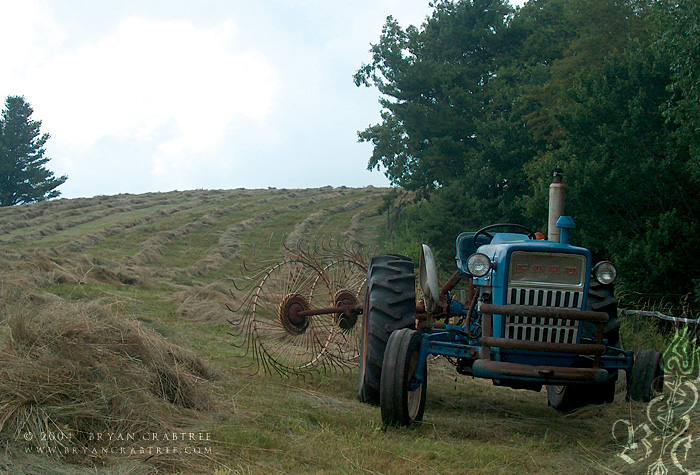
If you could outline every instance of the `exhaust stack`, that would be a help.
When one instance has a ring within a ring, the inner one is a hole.
[[[557,226],[557,222],[560,216],[564,215],[565,195],[565,186],[563,182],[563,172],[560,168],[556,168],[553,174],[553,179],[549,189],[549,203],[548,226],[548,240],[551,241],[559,242],[560,238],[560,230]]]

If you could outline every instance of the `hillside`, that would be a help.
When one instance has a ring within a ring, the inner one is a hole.
[[[385,220],[378,212],[385,190],[324,188],[309,190],[273,190],[194,191],[63,200],[0,209],[0,373],[0,473],[324,473],[611,473],[604,466],[627,470],[612,433],[616,420],[629,418],[631,408],[618,393],[617,403],[562,416],[546,407],[546,395],[494,387],[488,382],[458,378],[445,360],[432,360],[425,423],[413,429],[383,429],[378,409],[358,403],[356,395],[357,372],[351,361],[300,377],[258,372],[254,352],[247,352],[229,321],[240,321],[245,292],[237,283],[275,264],[303,238],[308,243],[359,241],[376,247]],[[645,473],[648,463],[633,466]]]

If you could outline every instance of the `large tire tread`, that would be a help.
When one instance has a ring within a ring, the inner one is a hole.
[[[382,369],[380,399],[382,421],[385,425],[396,426],[408,426],[422,421],[425,408],[427,383],[425,379],[419,388],[414,391],[409,390],[410,382],[414,375],[415,367],[418,361],[422,337],[417,331],[410,329],[401,329],[392,333],[386,348],[386,357]]]
[[[612,284],[608,285],[603,285],[593,279],[592,278],[588,295],[588,301],[587,310],[589,310],[608,313],[609,319],[604,329],[604,338],[608,341],[608,345],[619,348],[620,344],[619,332],[620,324],[618,313],[618,300],[614,295],[614,287]],[[592,332],[595,332],[595,325],[591,325]]]
[[[592,404],[612,403],[614,399],[616,382],[618,377],[616,370],[607,382],[591,384],[568,385],[559,392],[553,387],[547,387],[549,406],[561,412],[569,412],[580,407]],[[604,330],[604,337],[610,346],[620,348],[619,333],[618,301],[614,294],[614,285],[604,285],[592,279],[590,285],[588,296],[587,310],[607,313],[609,318]],[[582,325],[582,331],[590,337],[594,337],[597,331],[596,325],[584,323]]]
[[[386,346],[393,331],[398,329],[415,327],[415,278],[413,261],[406,257],[395,255],[380,255],[372,258],[368,271],[365,307],[361,348],[358,396],[361,402],[379,406],[380,396],[381,371]]]
[[[655,396],[663,391],[664,378],[663,357],[657,350],[651,349],[645,349],[635,353],[633,366],[630,374],[628,374],[628,398],[635,401],[648,402],[652,400]]]

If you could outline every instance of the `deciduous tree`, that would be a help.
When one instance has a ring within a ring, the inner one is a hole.
[[[697,198],[700,193],[700,37],[699,33],[700,7],[697,0],[530,0],[516,11],[503,0],[438,0],[431,17],[419,27],[402,28],[391,18],[387,21],[378,43],[372,46],[372,61],[362,66],[355,76],[356,84],[377,87],[382,94],[382,122],[359,133],[360,140],[375,145],[369,168],[383,166],[392,183],[416,191],[420,202],[402,210],[403,223],[395,223],[394,242],[429,242],[450,263],[455,235],[493,222],[516,221],[541,229],[546,221],[547,188],[553,168],[563,167],[567,176],[567,211],[577,219],[577,242],[619,263],[624,291],[648,296],[673,293],[682,297],[700,289],[700,209]]]

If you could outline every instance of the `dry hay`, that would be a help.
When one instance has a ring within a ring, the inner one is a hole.
[[[181,292],[176,293],[171,296],[171,300],[177,304],[177,313],[183,316],[199,322],[219,324],[225,324],[229,317],[226,307],[230,300],[230,291],[227,287],[220,283],[214,283],[201,287],[193,287]]]
[[[45,237],[52,236],[60,232],[64,231],[102,219],[114,213],[114,210],[106,210],[102,207],[88,213],[86,209],[81,214],[69,214],[74,217],[70,219],[65,219],[60,215],[49,214],[24,223],[26,225],[21,228],[31,228],[35,230],[25,233],[20,233],[5,241],[9,243],[15,243],[24,242],[28,240],[40,240]],[[105,233],[102,231],[97,234],[101,235]],[[72,251],[68,247],[65,251]]]
[[[293,231],[287,235],[286,242],[292,245],[300,240],[304,239],[312,227],[322,225],[328,217],[337,214],[353,210],[363,206],[375,198],[371,196],[365,196],[331,208],[325,208],[311,214],[305,219],[298,223],[295,227]],[[342,190],[337,192],[331,193],[326,192],[327,196],[323,196],[325,200],[346,194]]]
[[[103,283],[133,285],[138,284],[147,286],[150,282],[150,270],[143,268],[136,268],[115,263],[111,260],[98,257],[85,257],[65,258],[34,250],[23,252],[17,260],[18,264],[1,266],[11,270],[4,273],[2,280],[3,285],[12,285],[13,280],[19,279],[25,281],[34,287],[42,287],[57,284],[72,284]]]
[[[53,251],[58,254],[73,253],[81,252],[87,248],[100,244],[112,236],[123,234],[128,231],[154,223],[164,218],[175,214],[179,212],[186,211],[194,207],[193,204],[183,204],[183,205],[165,210],[160,209],[139,217],[111,225],[101,230],[95,232],[84,234],[77,238],[67,243],[54,247]],[[127,208],[109,209],[101,216],[93,220],[100,219],[133,211],[152,207],[156,205],[141,205]]]
[[[156,262],[162,258],[166,247],[174,242],[184,238],[199,229],[214,226],[225,217],[257,205],[254,203],[245,203],[226,207],[203,215],[178,228],[161,231],[140,244],[140,250],[136,255],[125,258],[124,261],[132,265],[138,265],[151,264]],[[182,208],[177,211],[185,210],[188,208]]]
[[[9,329],[0,345],[0,440],[11,446],[41,446],[54,451],[52,456],[70,463],[97,465],[115,462],[116,456],[107,449],[114,447],[129,450],[140,443],[140,434],[160,434],[194,432],[187,429],[198,423],[209,423],[204,412],[220,405],[213,383],[215,375],[211,368],[192,352],[176,345],[128,318],[115,316],[95,303],[75,305],[58,300],[35,313],[15,311],[4,321]],[[170,452],[151,457],[149,464],[166,469],[189,467],[194,471],[204,470],[211,460]],[[133,440],[97,440],[97,434],[121,434],[122,438],[134,435]],[[59,436],[42,440],[38,434],[53,434]],[[190,442],[170,441],[171,447]],[[26,443],[25,433],[34,436]],[[199,426],[195,432],[207,428]]]
[[[285,241],[288,243],[295,243],[302,239],[308,233],[310,228],[315,225],[320,225],[328,216],[332,210],[322,209],[313,213],[296,225],[293,231],[288,234]],[[332,209],[335,213],[336,208]]]
[[[592,428],[588,436],[596,440],[606,440],[610,442],[603,451],[592,451],[584,442],[587,438],[581,437],[578,441],[588,468],[587,473],[622,474],[675,473],[694,473],[700,466],[700,454],[697,449],[696,435],[700,429],[700,410],[697,406],[697,391],[700,386],[697,381],[674,377],[667,378],[664,394],[647,403],[624,401],[624,395],[618,394],[622,401],[600,407],[591,405],[571,415],[572,423]]]
[[[42,290],[37,286],[32,277],[15,272],[4,273],[0,279],[0,324],[4,321],[6,317],[15,313],[36,305],[41,306],[49,305],[61,300],[58,296]]]
[[[219,269],[228,263],[231,259],[239,253],[241,246],[240,235],[245,231],[253,228],[258,224],[281,212],[278,210],[271,210],[232,225],[220,236],[216,246],[210,252],[206,257],[181,272],[181,274],[191,277],[199,277],[207,275]]]
[[[378,215],[379,213],[378,208],[373,210],[363,210],[357,213],[352,216],[348,230],[344,232],[340,235],[346,237],[357,236],[364,229],[363,221],[367,219]]]

